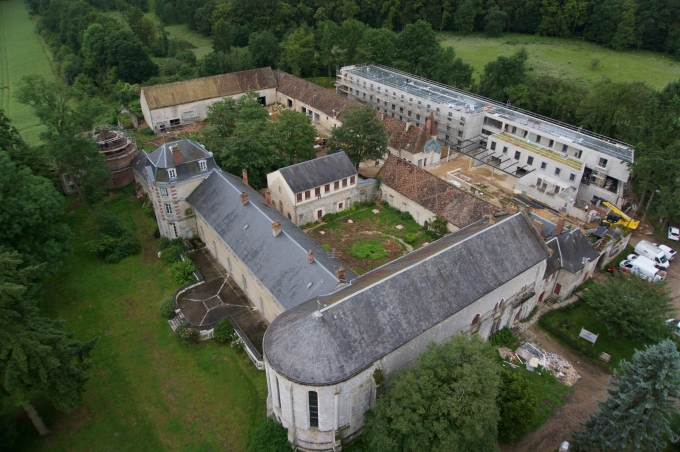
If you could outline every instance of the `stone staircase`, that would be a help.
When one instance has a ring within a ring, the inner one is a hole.
[[[168,321],[174,333],[182,324],[187,323],[186,319],[179,309],[175,311],[175,315],[171,318]]]

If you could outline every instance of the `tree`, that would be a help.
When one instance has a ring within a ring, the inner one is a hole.
[[[620,21],[621,13],[622,0],[602,0],[591,3],[593,6],[587,21],[584,33],[585,38],[589,40],[594,41],[603,45],[609,45]]]
[[[204,136],[210,145],[209,148],[213,150],[213,146],[219,146],[219,142],[234,134],[237,119],[248,121],[264,121],[267,117],[267,112],[262,107],[258,100],[258,94],[252,91],[246,93],[238,99],[229,98],[225,98],[210,105],[207,110],[206,122],[209,126],[204,131]]]
[[[214,52],[222,52],[227,53],[231,48],[232,43],[231,38],[231,29],[228,23],[224,20],[220,20],[213,25],[212,34],[212,47]]]
[[[621,16],[621,21],[618,25],[616,32],[612,38],[611,45],[615,50],[621,50],[636,44],[637,40],[635,34],[635,4],[633,0],[624,0],[623,7],[623,12]]]
[[[437,40],[436,35],[430,24],[422,20],[420,20],[414,24],[407,25],[403,31],[397,36],[397,59],[404,61],[406,65],[405,69],[409,72],[419,75],[424,75],[430,72],[432,66],[437,64],[436,58],[440,45]]]
[[[41,149],[28,146],[21,137],[17,129],[11,125],[11,121],[5,114],[3,110],[0,110],[0,151],[5,151],[9,157],[16,165],[18,169],[29,168],[34,175],[48,178],[53,167],[46,155]]]
[[[360,106],[350,106],[343,111],[344,121],[342,125],[333,129],[329,141],[332,152],[345,151],[357,170],[361,162],[368,159],[379,159],[387,152],[387,136],[382,123],[378,118],[375,110],[370,105]]]
[[[397,37],[394,32],[385,28],[375,29],[369,27],[364,33],[357,49],[357,60],[368,62],[370,61],[386,65],[392,65],[396,55],[396,43]]]
[[[435,55],[435,59],[439,63],[432,66],[426,76],[442,83],[455,87],[466,89],[472,85],[473,81],[472,75],[474,71],[471,65],[464,62],[461,58],[457,58],[452,47],[448,47],[444,48],[440,46]]]
[[[537,400],[526,378],[516,372],[502,369],[500,373],[501,381],[500,388],[497,400],[500,412],[500,420],[498,424],[498,440],[503,443],[513,444],[523,437],[530,427],[536,416]]]
[[[342,22],[339,32],[340,44],[344,54],[343,59],[348,65],[356,62],[357,49],[362,39],[363,35],[366,30],[366,26],[361,22],[355,19],[348,19]]]
[[[675,439],[676,435],[669,427],[669,415],[674,412],[680,393],[680,355],[673,340],[666,340],[654,345],[647,345],[643,351],[636,350],[631,361],[622,360],[619,365],[619,370],[614,370],[614,378],[607,389],[608,396],[605,401],[597,401],[598,411],[592,414],[590,418],[581,422],[582,431],[574,434],[572,443],[575,451],[663,451],[666,446],[666,438]]]
[[[485,23],[485,28],[484,30],[488,36],[493,37],[501,35],[507,21],[507,14],[501,10],[501,9],[494,5],[488,12],[484,19]]]
[[[277,151],[280,153],[283,160],[283,165],[287,166],[316,158],[314,146],[314,140],[316,136],[316,129],[311,123],[308,116],[302,113],[291,110],[283,110],[278,116],[278,120],[271,125],[272,133]]]
[[[363,440],[368,449],[377,452],[434,450],[482,452],[496,450],[497,423],[499,419],[499,411],[496,402],[500,382],[498,366],[495,361],[493,348],[477,336],[456,335],[449,341],[439,345],[431,343],[410,369],[402,370],[389,385],[385,394],[379,398],[375,407],[366,413]]]
[[[665,336],[665,321],[672,310],[672,298],[664,282],[651,283],[625,274],[615,273],[612,279],[608,285],[595,284],[585,291],[583,299],[593,310],[596,318],[600,320],[614,338],[618,338],[622,336],[635,339],[657,340]]]
[[[487,63],[480,78],[480,84],[479,88],[480,94],[502,102],[508,101],[510,88],[524,83],[526,76],[526,72],[525,63],[528,58],[525,48],[521,50],[511,57],[500,56],[494,61]]]
[[[280,46],[283,53],[283,60],[291,69],[293,75],[300,77],[305,69],[311,66],[314,55],[314,37],[313,33],[305,28],[301,27],[292,31],[285,37]]]
[[[340,29],[336,23],[330,20],[327,20],[317,23],[315,43],[316,41],[319,64],[321,67],[325,66],[328,78],[332,76],[332,69],[335,65],[339,55],[340,51],[338,43],[340,38]]]
[[[45,277],[53,274],[62,264],[71,251],[72,234],[66,225],[61,222],[63,199],[49,180],[32,174],[29,168],[18,169],[6,152],[0,150],[0,197],[3,201],[0,205],[0,222],[3,226],[0,230],[0,249],[7,251],[15,250],[22,254],[24,263],[29,266],[46,263],[42,268]]]
[[[474,22],[476,14],[475,5],[474,0],[463,0],[459,4],[454,21],[455,29],[464,33],[469,33],[473,31],[474,27]]]
[[[73,333],[64,333],[62,320],[55,320],[40,316],[34,297],[36,279],[45,271],[39,266],[22,267],[22,260],[18,253],[0,252],[0,341],[2,348],[0,355],[0,376],[3,392],[9,395],[14,402],[24,407],[39,433],[43,435],[49,432],[30,402],[31,398],[38,394],[45,395],[60,411],[71,411],[81,403],[84,386],[88,379],[87,372],[92,366],[86,360],[96,345],[97,337],[85,343],[73,339]]]
[[[275,36],[271,31],[265,30],[266,31],[251,34],[249,40],[249,47],[255,66],[258,67],[274,66],[277,64],[280,52],[279,43]]]
[[[110,68],[116,68],[116,74],[119,79],[129,83],[141,83],[158,74],[158,66],[150,59],[147,51],[137,37],[130,31],[123,29],[111,33],[106,37],[107,60],[107,66]]]

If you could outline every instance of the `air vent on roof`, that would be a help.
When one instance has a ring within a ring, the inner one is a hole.
[[[309,289],[312,285],[314,283],[310,282],[307,284],[307,288]]]
[[[246,224],[243,228],[243,230],[246,230],[248,228],[248,224]]]

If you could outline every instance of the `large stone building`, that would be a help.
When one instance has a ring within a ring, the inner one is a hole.
[[[485,216],[499,212],[501,209],[479,198],[452,185],[423,169],[407,161],[390,155],[380,171],[382,199],[386,201],[392,206],[402,211],[409,212],[420,225],[427,228],[429,223],[439,215],[447,220],[449,231],[455,231],[477,221]]]
[[[501,171],[516,178],[515,190],[529,195],[583,220],[586,215],[585,206],[604,199],[620,207],[624,201],[625,185],[629,178],[629,163],[633,163],[634,151],[629,145],[555,120],[507,106],[476,95],[377,64],[344,66],[338,73],[338,92],[353,100],[370,104],[380,111],[402,121],[414,121],[417,127],[433,114],[440,143],[456,152],[460,152],[475,160],[477,165],[488,165],[496,171]]]
[[[182,140],[164,144],[149,154],[143,150],[138,154],[132,162],[137,193],[146,194],[153,206],[159,229],[161,235],[171,238],[184,237],[191,237],[196,234],[196,227],[193,213],[187,198],[202,181],[217,167],[212,154],[197,142],[189,140]]]
[[[270,67],[262,68],[195,79],[147,87],[142,87],[140,95],[140,102],[144,118],[148,126],[156,133],[176,127],[204,120],[207,114],[207,108],[215,102],[228,97],[237,98],[249,91],[257,92],[262,105],[268,105],[276,102],[277,78],[274,72]]]
[[[299,226],[311,222],[319,220],[326,214],[339,212],[350,207],[355,202],[362,202],[373,199],[376,191],[375,180],[371,179],[364,180],[360,178],[356,169],[344,152],[340,152],[282,168],[267,175],[267,183],[275,206],[292,221]]]
[[[376,371],[389,381],[393,374],[413,362],[431,341],[442,343],[456,333],[477,334],[484,338],[503,327],[512,325],[529,314],[535,305],[550,252],[524,212],[512,215],[482,220],[368,273],[336,291],[313,298],[277,316],[264,335],[264,354],[268,388],[267,410],[287,428],[289,441],[303,450],[335,450],[361,433],[364,413],[376,403]]]

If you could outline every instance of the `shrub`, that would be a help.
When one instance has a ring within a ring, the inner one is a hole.
[[[512,344],[516,338],[512,333],[510,329],[506,326],[489,338],[489,343],[495,347]]]
[[[407,221],[415,221],[411,214],[407,211],[402,211],[404,212],[400,212],[399,216],[402,220]]]
[[[175,315],[175,305],[174,298],[171,296],[165,298],[159,302],[158,307],[159,312],[162,317],[169,319]]]
[[[181,284],[180,285],[188,283],[194,280],[195,278],[193,273],[195,269],[194,265],[190,260],[186,259],[186,260],[174,263],[170,268],[171,279],[177,284]]]
[[[200,333],[196,328],[188,327],[185,323],[177,329],[177,333],[183,343],[198,343],[200,340]]]
[[[362,259],[369,259],[374,260],[387,257],[388,255],[385,249],[380,246],[380,240],[368,240],[366,241],[359,241],[354,243],[350,249],[351,254],[355,257]]]
[[[154,212],[153,206],[151,202],[148,202],[144,204],[143,209],[144,213],[148,216],[150,217],[154,217],[155,213]]]
[[[246,452],[291,452],[291,447],[288,440],[287,430],[276,421],[270,419],[266,419],[254,428],[250,435],[246,448]]]
[[[417,235],[412,233],[407,233],[405,236],[404,240],[405,242],[410,244],[415,242],[417,238]]]
[[[169,247],[171,243],[170,239],[165,236],[161,236],[159,240],[159,246],[160,250],[164,250]]]
[[[501,378],[501,385],[499,394],[497,400],[501,417],[498,426],[498,440],[503,443],[510,444],[514,444],[526,434],[534,421],[536,415],[537,399],[527,379],[519,373],[502,369],[500,374]]]
[[[586,346],[569,336],[569,335],[558,328],[553,326],[549,321],[550,317],[560,310],[556,310],[541,317],[538,321],[539,325],[548,332],[560,342],[576,351],[576,352],[593,359],[597,358],[597,353],[590,347]]]
[[[429,229],[434,232],[439,236],[443,236],[449,233],[448,228],[448,222],[444,217],[438,216],[429,223]]]
[[[106,262],[112,263],[116,263],[129,256],[141,252],[141,244],[134,233],[121,225],[119,219],[113,214],[103,209],[98,209],[93,217],[96,224],[97,234],[94,240],[87,243],[88,250],[92,253],[103,257]]]
[[[236,339],[237,335],[231,322],[228,318],[223,318],[225,319],[220,320],[214,328],[214,337],[218,342],[225,343],[231,342]]]
[[[161,252],[161,258],[162,262],[168,265],[181,261],[181,254],[183,250],[181,247],[175,246],[170,246]]]

